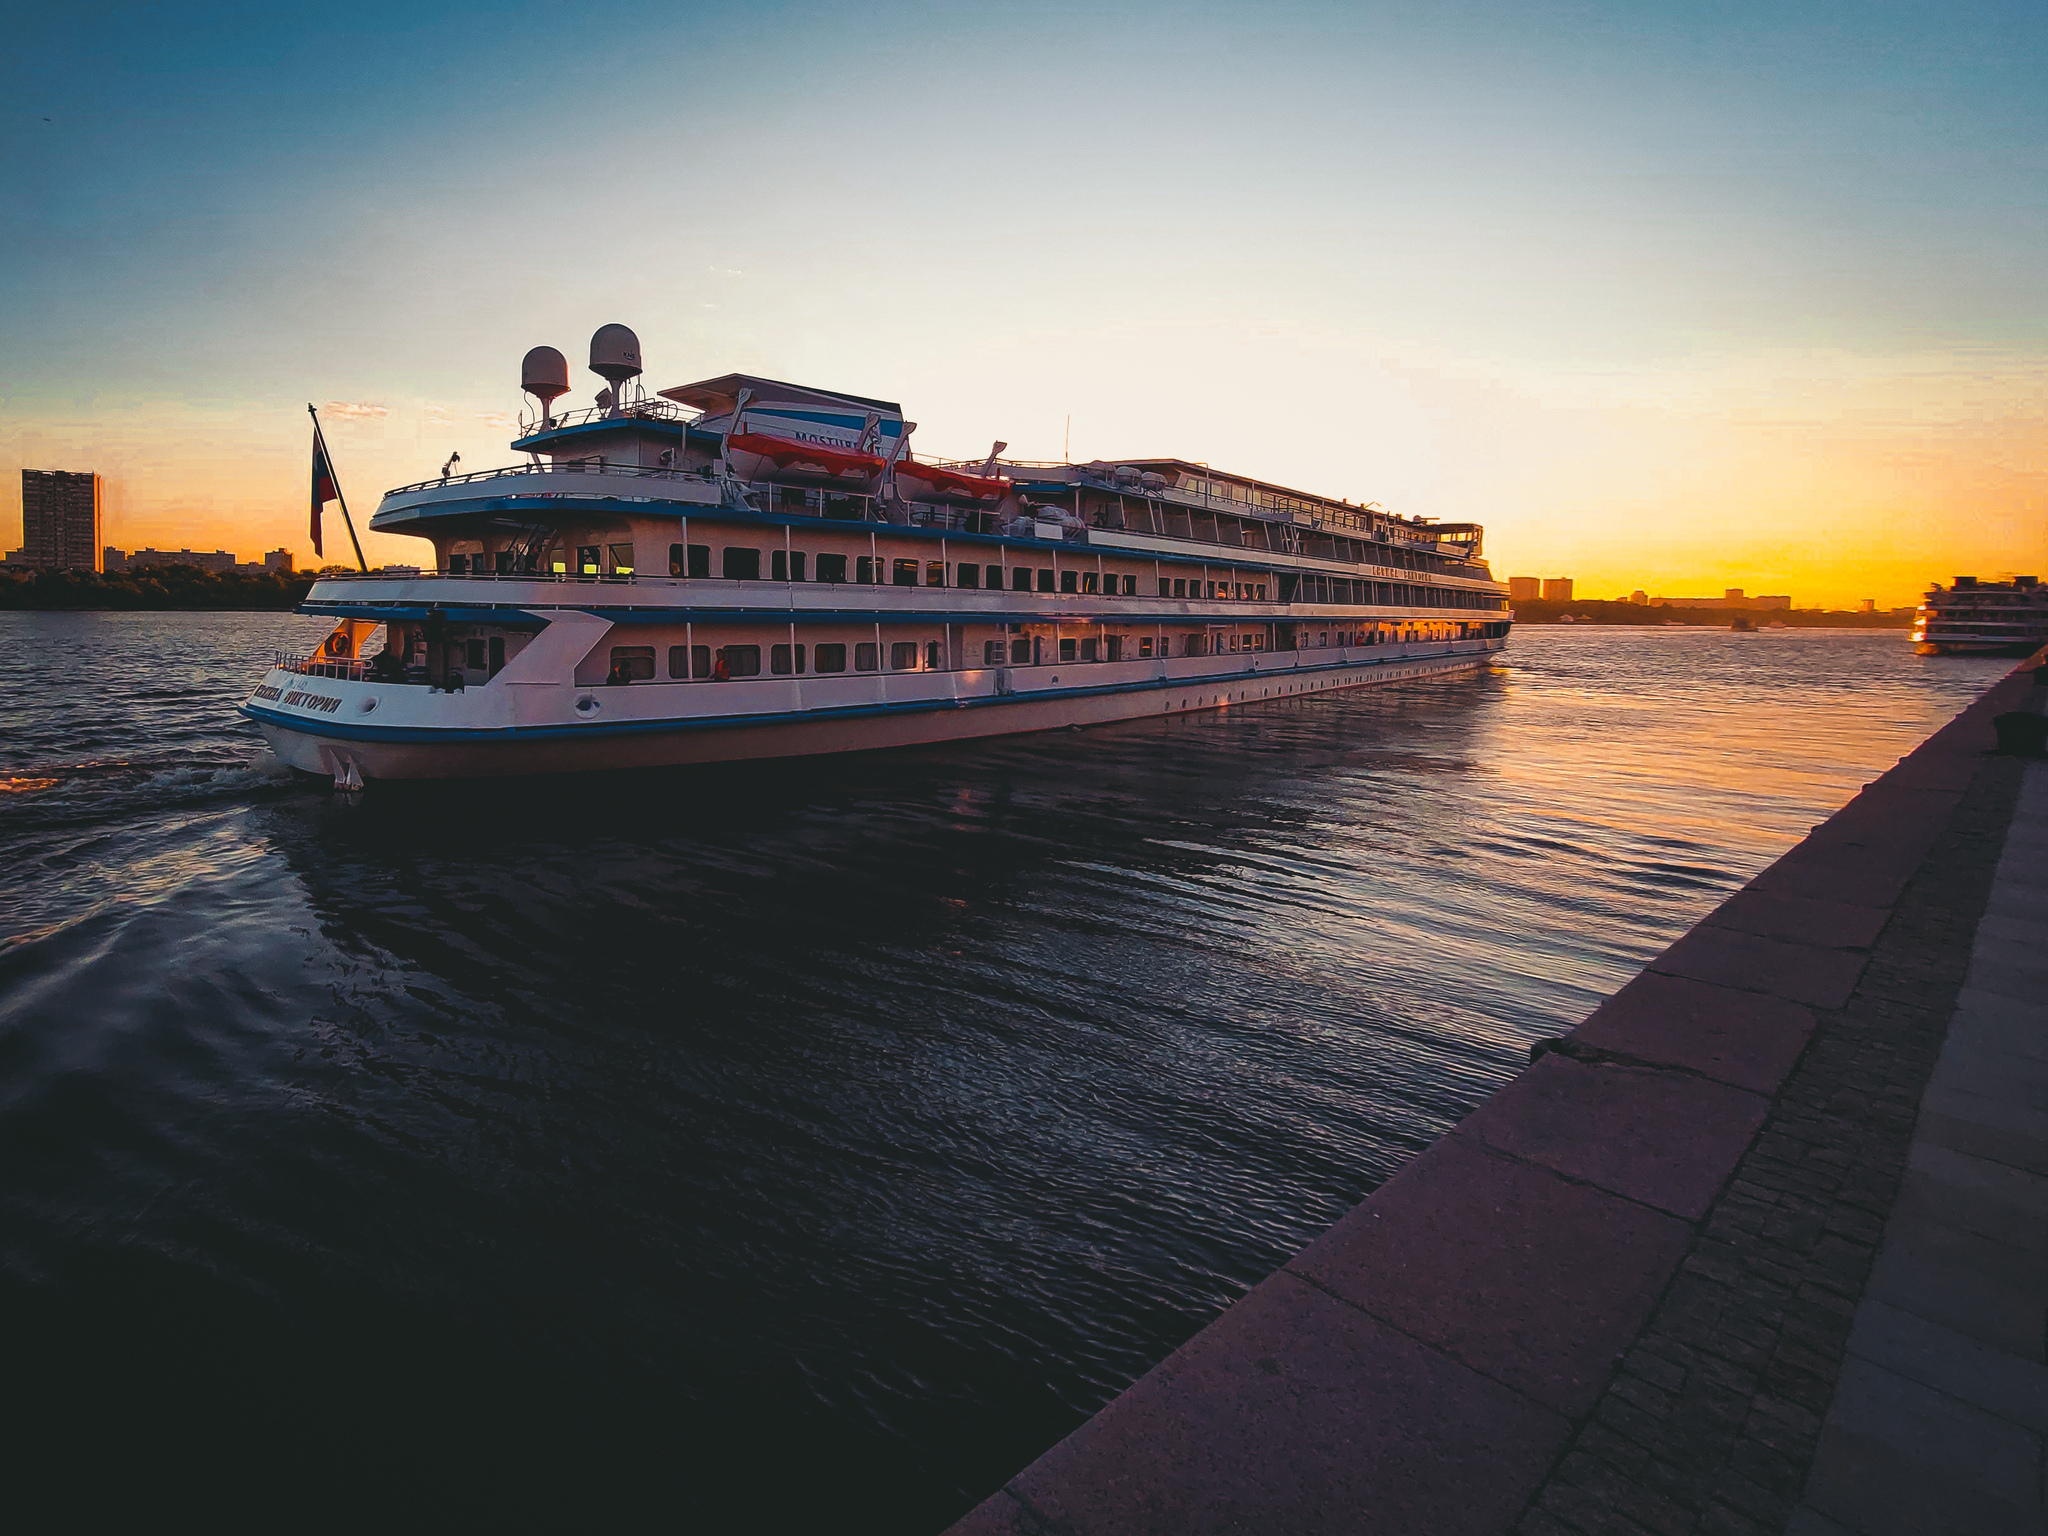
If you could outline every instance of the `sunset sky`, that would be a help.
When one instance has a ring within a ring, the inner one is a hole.
[[[1060,457],[1068,415],[1076,458],[1178,455],[1412,513],[1485,522],[1496,574],[1574,575],[1582,595],[1790,592],[1798,604],[1909,603],[1929,580],[2048,568],[2048,7],[2008,6],[1183,5],[587,4],[13,8],[0,71],[0,541],[19,542],[19,468],[95,469],[108,478],[108,543],[308,554],[306,402],[318,403],[359,525],[384,487],[429,476],[453,450],[473,469],[508,462],[520,354],[543,341],[571,355],[581,405],[600,384],[580,367],[591,330],[616,319],[640,332],[653,388],[738,369],[903,401],[923,452]],[[418,558],[415,540],[371,538],[371,560]]]

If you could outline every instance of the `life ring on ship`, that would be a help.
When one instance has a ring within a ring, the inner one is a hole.
[[[345,659],[351,655],[352,645],[349,636],[343,632],[336,632],[327,638],[324,649],[329,657]]]

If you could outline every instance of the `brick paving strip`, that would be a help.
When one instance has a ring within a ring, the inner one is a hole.
[[[1784,1532],[1834,1536],[1824,1488],[1806,1489],[1826,1420],[1829,1456],[1850,1467],[1871,1441],[1829,1416],[1865,1290],[1908,1166],[1918,1110],[1954,1013],[2023,779],[2019,761],[1993,756],[1992,718],[2030,700],[2032,678],[2016,670],[1687,934],[1535,1063],[1278,1271],[962,1520],[951,1536],[1094,1536],[1146,1532],[1584,1533]],[[2042,1360],[2038,1307],[2030,1360]]]

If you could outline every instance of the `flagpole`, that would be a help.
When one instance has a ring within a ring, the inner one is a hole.
[[[340,484],[338,473],[334,467],[331,454],[326,448],[324,437],[314,406],[309,402],[308,410],[313,422],[323,458],[333,479],[335,490],[361,571],[367,573],[367,565]]]

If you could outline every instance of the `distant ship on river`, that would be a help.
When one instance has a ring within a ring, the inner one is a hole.
[[[2004,582],[1982,582],[1971,576],[1958,576],[1946,590],[1938,584],[1930,589],[1916,613],[1912,637],[1918,654],[2028,655],[2048,642],[2048,592],[2035,576],[2026,575]]]
[[[592,338],[590,368],[608,382],[593,408],[555,416],[552,404],[569,389],[567,360],[551,347],[527,354],[521,384],[539,407],[511,447],[524,462],[402,486],[385,494],[370,527],[425,540],[432,566],[322,578],[299,610],[336,621],[312,655],[280,655],[245,707],[284,762],[343,782],[623,768],[891,747],[1185,712],[1481,667],[1507,643],[1508,591],[1484,563],[1480,526],[1415,519],[1170,457],[1055,463],[1011,459],[923,460],[908,451],[914,425],[894,402],[736,373],[644,394],[637,337],[608,325]]]

